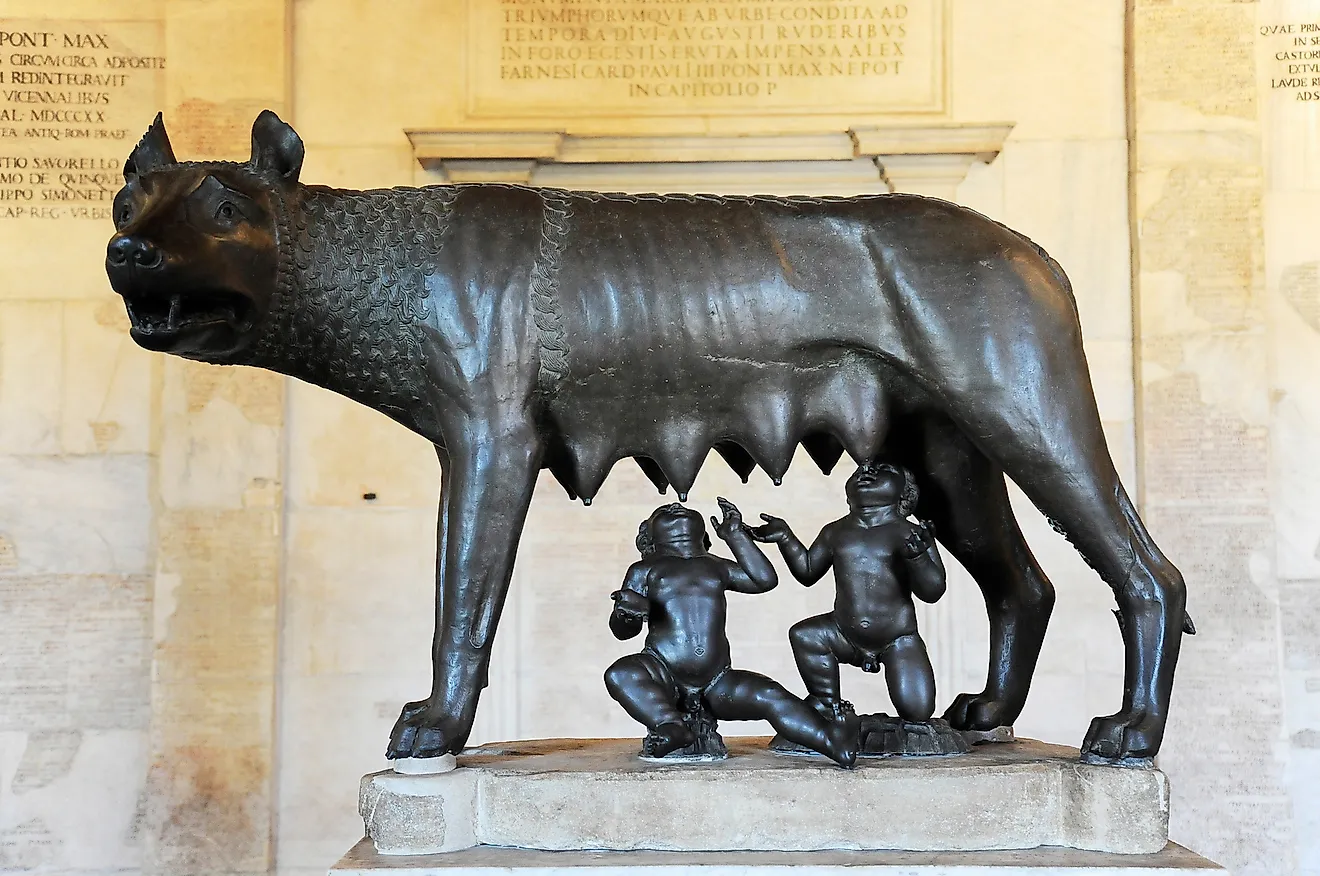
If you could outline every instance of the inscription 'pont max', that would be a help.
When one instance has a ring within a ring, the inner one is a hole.
[[[880,0],[670,0],[658,3],[641,0],[503,0],[499,5],[470,2],[473,75],[470,79],[472,109],[479,114],[489,106],[508,112],[574,108],[582,112],[678,112],[709,107],[723,112],[743,109],[870,112],[939,107],[943,75],[942,0],[887,2]],[[830,108],[820,107],[820,87],[830,88]]]
[[[26,20],[0,19],[0,221],[84,219],[105,222],[111,219],[111,201],[122,180],[122,153],[140,118],[156,105],[165,67],[160,26],[156,22]]]

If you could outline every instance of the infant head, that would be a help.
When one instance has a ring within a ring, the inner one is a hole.
[[[649,556],[661,545],[669,545],[679,542],[700,543],[708,550],[712,544],[706,531],[704,519],[700,513],[679,503],[673,503],[655,509],[647,520],[640,525],[636,541],[637,548],[643,557]]]
[[[850,507],[854,509],[872,508],[896,505],[901,516],[906,516],[914,510],[917,499],[917,489],[911,476],[905,469],[885,463],[862,463],[846,483],[845,490]]]

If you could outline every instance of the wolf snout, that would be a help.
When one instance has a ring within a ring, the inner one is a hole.
[[[107,264],[116,268],[132,267],[140,269],[152,269],[160,266],[162,262],[161,252],[154,244],[141,238],[133,236],[120,236],[111,241],[108,247]]]

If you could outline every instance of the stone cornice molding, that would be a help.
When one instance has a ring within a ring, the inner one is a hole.
[[[734,135],[582,135],[556,131],[460,130],[408,130],[416,159],[427,174],[448,182],[505,182],[588,189],[685,191],[698,190],[715,193],[788,192],[827,194],[903,191],[951,198],[973,164],[993,162],[1014,126],[1008,123],[904,126],[860,126],[846,131]]]

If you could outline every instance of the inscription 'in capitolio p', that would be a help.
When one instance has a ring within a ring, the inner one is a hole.
[[[470,50],[469,109],[476,114],[534,115],[568,111],[582,114],[759,111],[854,112],[931,111],[943,108],[943,0],[900,2],[869,0],[506,0],[496,3],[472,1],[469,5]]]

